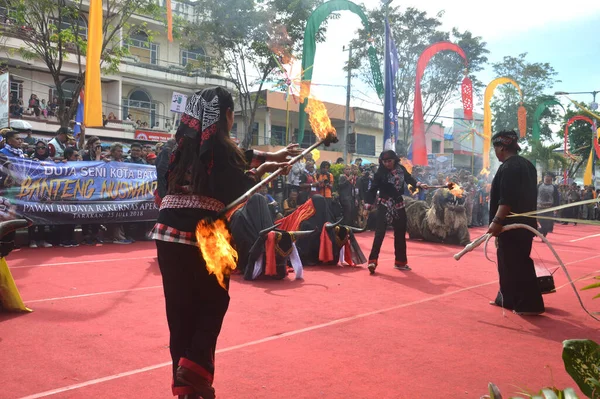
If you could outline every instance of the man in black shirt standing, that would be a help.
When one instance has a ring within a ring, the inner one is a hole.
[[[538,224],[535,218],[520,217],[506,218],[511,213],[523,213],[537,210],[537,172],[533,164],[517,154],[520,150],[517,134],[513,131],[502,131],[492,136],[492,142],[497,158],[502,163],[493,179],[490,196],[490,224],[488,232],[498,237],[498,245],[497,254],[500,285],[500,290],[495,300],[491,304],[509,309],[520,315],[535,315],[543,313],[545,309],[535,270],[534,264],[530,256],[533,239],[533,235],[529,230],[519,229],[502,232],[503,225],[517,223],[527,224],[536,229]]]

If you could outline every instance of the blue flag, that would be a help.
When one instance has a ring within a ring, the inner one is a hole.
[[[73,129],[74,137],[77,138],[81,132],[81,126],[84,120],[84,107],[83,92],[81,92],[79,98],[79,102],[76,115],[75,121],[75,125]]]
[[[397,98],[395,90],[395,83],[396,73],[399,68],[399,62],[397,50],[393,38],[391,34],[388,20],[386,18],[385,27],[386,38],[385,43],[386,48],[385,67],[385,88],[384,111],[384,150],[395,150],[395,145],[398,138],[398,126],[397,103]]]

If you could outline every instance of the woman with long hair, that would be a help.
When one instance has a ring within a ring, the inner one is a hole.
[[[223,88],[217,87],[196,92],[189,100],[176,134],[177,148],[173,151],[167,174],[167,194],[161,201],[158,219],[152,235],[156,241],[159,265],[163,281],[167,317],[170,333],[170,348],[173,364],[173,394],[183,398],[194,398],[213,399],[215,395],[213,384],[215,350],[218,336],[229,304],[229,280],[224,281],[227,289],[222,288],[214,275],[209,275],[202,255],[197,246],[195,234],[197,223],[203,218],[214,217],[227,205],[260,181],[262,175],[284,166],[288,157],[299,154],[298,145],[292,145],[275,153],[263,153],[256,151],[242,152],[230,138],[229,133],[234,121],[234,102],[230,93]],[[247,172],[247,166],[254,167]]]
[[[388,150],[381,153],[379,159],[379,167],[374,176],[371,187],[366,194],[365,203],[365,209],[369,210],[377,198],[376,229],[372,248],[369,258],[368,268],[371,274],[375,273],[380,251],[385,235],[387,226],[392,224],[394,231],[395,269],[408,271],[412,269],[408,266],[406,248],[406,237],[407,218],[402,195],[406,184],[427,190],[428,186],[419,182],[400,164],[400,160],[394,151]]]

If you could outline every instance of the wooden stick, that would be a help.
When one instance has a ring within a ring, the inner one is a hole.
[[[254,186],[241,196],[228,205],[219,213],[218,217],[221,217],[225,215],[232,209],[244,202],[259,190],[259,189],[273,180],[282,173],[285,168],[283,166]],[[323,144],[327,144],[332,142],[332,138],[328,137],[320,140],[309,147],[297,156],[291,159],[286,163],[286,167],[294,164],[301,160],[302,158],[314,149],[318,147]]]

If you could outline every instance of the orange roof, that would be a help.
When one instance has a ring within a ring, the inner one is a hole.
[[[267,90],[267,96],[266,107],[275,109],[286,110],[287,108],[285,93]],[[323,102],[328,112],[330,119],[345,120],[345,115],[346,109],[345,105],[335,104],[327,102]],[[298,95],[295,98],[289,97],[289,110],[292,112],[299,112],[300,101]],[[354,122],[355,117],[354,110],[351,106],[349,117],[350,122]]]

